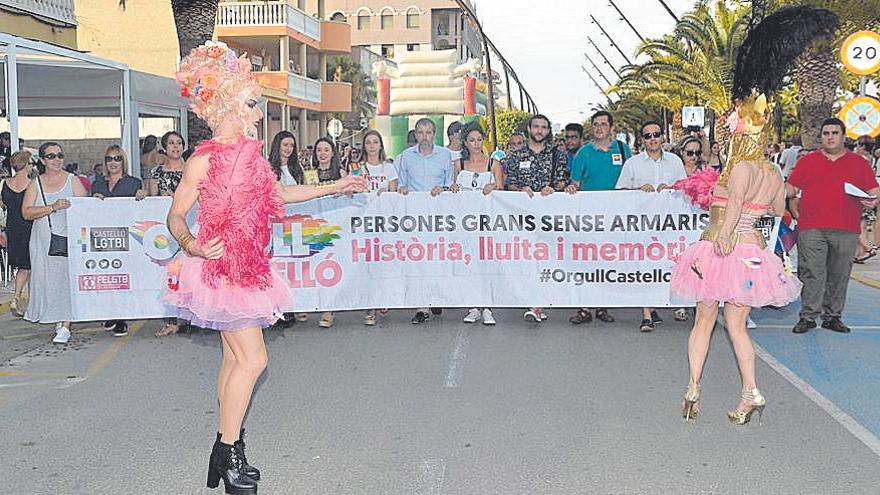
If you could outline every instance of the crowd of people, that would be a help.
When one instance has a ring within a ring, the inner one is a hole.
[[[521,133],[513,133],[505,150],[486,150],[486,134],[477,122],[450,124],[445,132],[447,146],[435,145],[435,121],[425,118],[418,121],[410,133],[411,145],[395,158],[387,155],[382,134],[374,130],[367,131],[356,146],[339,146],[323,137],[305,148],[300,146],[294,134],[284,130],[273,136],[267,158],[278,182],[285,186],[300,184],[326,185],[351,173],[362,174],[374,192],[429,192],[433,195],[464,190],[479,190],[488,195],[497,190],[520,191],[529,195],[629,189],[651,193],[672,188],[675,183],[701,170],[722,170],[725,159],[718,143],[709,140],[701,129],[688,129],[677,142],[668,141],[663,124],[653,121],[644,122],[636,136],[634,152],[624,135],[617,135],[613,115],[602,110],[590,117],[588,133],[580,123],[568,123],[554,142],[550,120],[542,115],[533,115]],[[49,234],[65,235],[65,211],[70,196],[119,197],[173,196],[181,181],[187,158],[192,152],[182,135],[173,130],[159,137],[148,136],[142,140],[141,159],[142,177],[133,176],[126,152],[118,145],[108,147],[88,178],[65,166],[63,148],[57,143],[45,142],[34,152],[7,153],[2,165],[10,171],[2,186],[2,203],[7,214],[3,241],[10,265],[16,272],[11,314],[31,320],[56,323],[55,343],[69,340],[69,294],[65,294],[67,267],[64,259],[45,255]],[[874,225],[877,207],[860,208],[853,253],[834,258],[848,262],[828,270],[837,276],[836,291],[846,290],[838,276],[847,275],[853,263],[863,263],[878,254],[878,242]],[[803,176],[794,172],[800,162],[813,163],[817,156],[828,156],[829,142],[814,150],[803,148],[797,135],[789,143],[768,144],[763,154],[794,187]],[[840,134],[847,160],[867,164],[873,178],[880,162],[880,149],[869,139],[848,142]],[[577,326],[597,320],[610,324],[616,320],[609,308],[578,308],[568,320]],[[493,325],[497,322],[491,308],[470,308],[463,317],[463,322]],[[649,333],[664,321],[657,309],[644,307],[638,329]],[[800,192],[787,200],[786,219],[794,224],[803,213]],[[442,308],[417,308],[411,323],[421,324],[442,313]],[[281,328],[309,321],[306,313],[287,313],[274,327]],[[846,204],[836,191],[828,191],[816,199],[820,210],[827,205]],[[531,307],[522,316],[527,321],[539,324],[548,318],[540,307]],[[372,326],[389,311],[378,308],[365,311],[362,323]],[[168,317],[156,336],[167,336],[178,332],[179,321]],[[113,320],[103,324],[117,336],[127,335],[127,323]],[[807,224],[800,222],[800,245],[813,237],[808,231],[812,210],[808,205]],[[318,319],[318,326],[329,329],[334,323],[333,312],[323,312]],[[688,308],[675,308],[672,317],[677,321],[688,321],[693,311]],[[801,249],[798,258],[808,257],[802,271],[808,275],[813,264],[809,249]],[[0,150],[8,148],[8,133],[0,136]],[[30,303],[25,305],[24,290],[30,278]],[[854,231],[848,220],[845,227],[832,223],[835,229]],[[813,275],[818,283],[828,277],[823,272]],[[840,310],[832,309],[828,315],[839,318]],[[816,319],[812,308],[804,317]],[[748,317],[749,329],[757,325]]]

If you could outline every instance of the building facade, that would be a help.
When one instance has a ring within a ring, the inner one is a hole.
[[[326,18],[348,23],[351,27],[352,46],[363,46],[380,55],[392,59],[395,53],[403,51],[457,49],[459,61],[482,57],[482,44],[479,36],[453,0],[326,0]],[[316,0],[308,0],[308,8],[317,13]]]
[[[351,56],[351,29],[348,23],[324,19],[324,1],[314,3],[315,15],[307,13],[304,0],[248,0],[243,1],[223,1],[219,3],[214,37],[240,52],[247,52],[251,58],[254,70],[268,100],[264,133],[267,140],[280,130],[294,131],[298,138],[299,146],[304,148],[326,133],[326,126],[329,115],[351,112],[352,88],[350,83],[335,80],[328,72],[328,56]]]
[[[43,41],[73,49],[77,49],[77,20],[74,8],[74,0],[0,0],[0,31],[15,36]]]

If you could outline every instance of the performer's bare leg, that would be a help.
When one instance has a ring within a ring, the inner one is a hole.
[[[255,327],[239,331],[221,333],[224,344],[224,356],[223,366],[226,366],[227,352],[232,354],[231,368],[220,393],[221,400],[220,407],[220,431],[222,435],[221,442],[232,445],[238,438],[244,416],[248,408],[256,381],[266,368],[268,360],[262,330]],[[219,379],[223,379],[222,371]]]
[[[755,351],[750,337],[746,328],[746,319],[751,309],[750,307],[731,304],[724,304],[724,315],[727,328],[733,346],[741,376],[743,390],[752,390],[756,388],[755,369]],[[739,409],[746,409],[751,405],[750,401],[742,400]]]
[[[718,301],[702,301],[697,303],[696,308],[694,324],[688,340],[689,377],[690,383],[699,384],[706,359],[712,334],[716,321],[718,310]]]

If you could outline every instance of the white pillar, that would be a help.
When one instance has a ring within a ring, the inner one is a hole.
[[[289,38],[286,34],[281,36],[279,41],[280,45],[280,71],[286,73],[290,72],[290,67],[289,60],[290,62],[289,43]]]
[[[7,47],[6,68],[6,94],[7,110],[8,114],[7,119],[10,124],[10,138],[11,150],[13,153],[19,151],[19,118],[17,64],[16,45],[11,44]]]
[[[299,110],[298,127],[298,144],[300,148],[308,148],[306,147],[312,143],[308,143],[308,135],[307,130],[308,124],[307,115],[307,111],[304,107]]]

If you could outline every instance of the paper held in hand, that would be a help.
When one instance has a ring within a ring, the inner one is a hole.
[[[873,200],[878,197],[869,194],[851,183],[845,182],[844,186],[846,194],[860,199]]]

